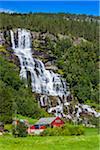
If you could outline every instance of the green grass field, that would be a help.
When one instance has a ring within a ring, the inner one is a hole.
[[[9,135],[0,136],[0,150],[99,150],[99,137],[100,137],[97,132],[97,129],[95,129],[87,128],[85,131],[85,135],[83,136],[57,136],[47,137],[31,136],[23,138],[14,138],[13,136]]]

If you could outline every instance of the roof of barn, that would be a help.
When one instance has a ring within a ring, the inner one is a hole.
[[[43,125],[50,124],[58,117],[48,117],[44,118],[38,119],[40,120],[36,123],[34,124],[37,125]]]

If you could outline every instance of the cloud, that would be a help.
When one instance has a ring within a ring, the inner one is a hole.
[[[15,13],[15,11],[8,9],[0,8],[0,14],[2,12],[9,13],[12,14],[10,13]]]

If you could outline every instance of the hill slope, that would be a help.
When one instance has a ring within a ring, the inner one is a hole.
[[[9,86],[15,90],[19,90],[18,97],[18,109],[18,113],[25,115],[31,116],[33,114],[33,108],[28,112],[29,107],[34,104],[33,97],[29,98],[32,93],[26,94],[25,86],[20,92],[20,82],[19,78],[16,83],[9,79],[14,79],[15,75],[11,74],[7,68],[9,68],[9,64],[8,61],[14,63],[19,67],[19,59],[15,56],[13,51],[11,47],[12,46],[11,42],[11,38],[9,30],[13,28],[16,30],[17,27],[23,28],[27,28],[31,30],[32,40],[33,57],[42,60],[44,63],[46,68],[62,75],[66,80],[69,86],[71,93],[70,97],[68,97],[68,101],[75,100],[83,103],[87,103],[91,105],[97,109],[98,99],[98,58],[97,60],[99,46],[98,41],[98,18],[94,17],[84,16],[79,16],[67,14],[23,14],[25,15],[17,14],[8,14],[0,13],[1,21],[0,26],[1,32],[0,34],[1,38],[0,43],[5,46],[0,48],[0,52],[7,61],[5,67],[2,62],[1,71],[2,72],[6,73],[4,72],[8,71],[7,78],[3,73],[1,80],[3,86]],[[22,106],[24,100],[26,108],[23,112],[21,102],[22,101]],[[27,100],[25,100],[24,97],[27,97]],[[34,94],[37,100],[36,94]],[[6,67],[5,71],[3,69]],[[23,100],[21,95],[23,95]],[[28,104],[30,100],[30,105]],[[55,99],[54,97],[54,101],[56,101]],[[35,108],[34,112],[36,112]],[[18,86],[15,85],[18,84]],[[16,93],[15,96],[16,98]]]

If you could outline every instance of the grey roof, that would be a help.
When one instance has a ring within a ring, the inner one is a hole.
[[[37,125],[45,125],[50,124],[57,118],[55,117],[48,117],[44,118],[38,119],[40,120],[36,123],[34,124]]]

